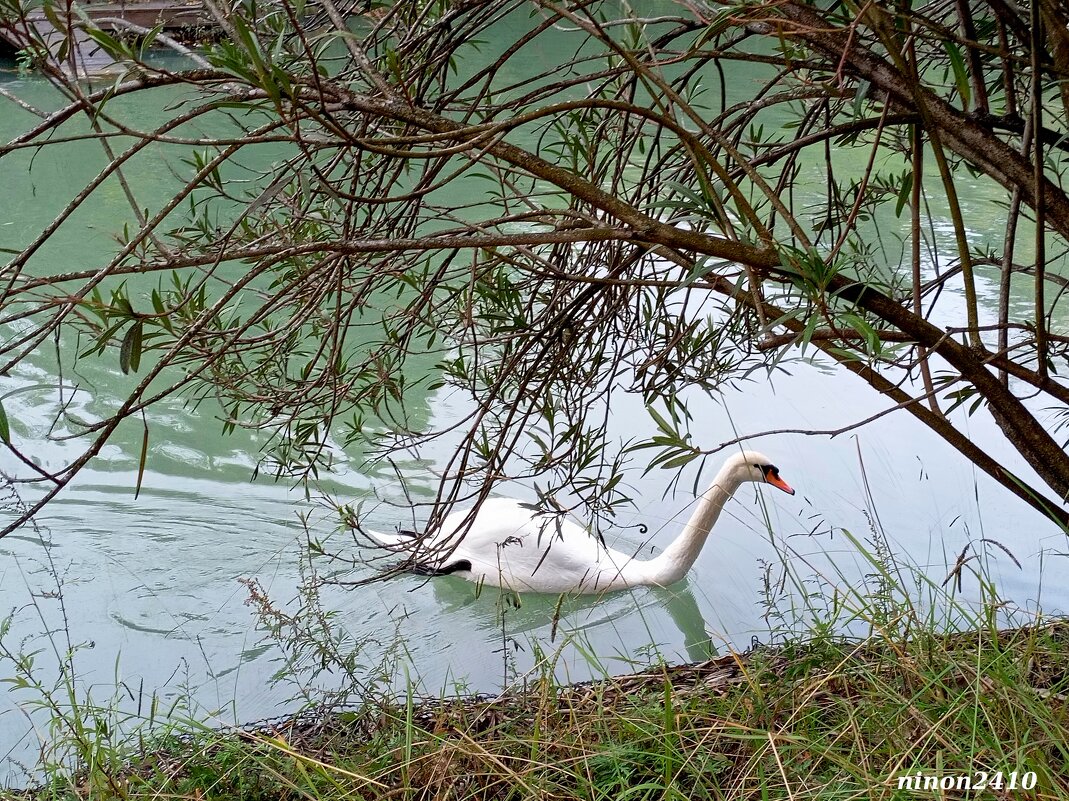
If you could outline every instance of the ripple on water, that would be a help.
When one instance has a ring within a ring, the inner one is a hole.
[[[172,442],[162,442],[150,447],[150,453],[154,460],[162,456],[181,464],[185,470],[192,468],[207,472],[211,469],[212,461],[208,455],[201,451]]]
[[[153,634],[162,636],[169,639],[174,638],[183,638],[183,633],[179,630],[172,628],[163,628],[152,625],[148,622],[140,623],[118,612],[113,610],[109,616],[116,624],[125,629],[145,634]]]

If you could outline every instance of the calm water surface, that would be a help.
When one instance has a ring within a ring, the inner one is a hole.
[[[841,574],[854,582],[870,570],[838,528],[865,538],[876,520],[901,558],[926,569],[938,583],[965,543],[983,537],[999,540],[1022,562],[1020,571],[1004,556],[990,564],[1002,595],[1021,608],[1054,612],[1069,608],[1069,593],[1063,581],[1065,538],[901,411],[839,438],[782,434],[749,443],[771,456],[798,493],[793,497],[747,485],[731,502],[687,581],[670,590],[641,590],[567,604],[555,639],[549,636],[556,599],[531,596],[502,617],[492,592],[476,598],[472,587],[461,580],[405,578],[326,596],[341,624],[355,638],[371,637],[365,660],[372,667],[395,637],[405,645],[398,682],[412,681],[429,694],[459,686],[491,692],[532,665],[536,648],[560,652],[556,670],[562,679],[584,679],[601,669],[620,672],[660,655],[669,660],[702,659],[706,640],[741,647],[769,636],[762,589],[767,564],[774,579],[786,554],[801,574]],[[250,481],[259,444],[251,433],[220,437],[221,422],[207,405],[193,411],[176,400],[151,411],[148,469],[140,495],[134,498],[141,425],[122,427],[105,450],[29,529],[0,541],[0,609],[16,611],[9,646],[65,625],[72,634],[83,688],[104,701],[119,679],[129,689],[128,708],[155,694],[167,705],[179,700],[202,718],[228,723],[271,716],[295,705],[293,686],[270,683],[281,655],[259,632],[243,579],[256,579],[280,605],[293,604],[304,536],[298,515],[310,514],[316,532],[327,533],[334,524],[320,503],[271,480]],[[886,408],[860,380],[820,365],[792,361],[769,382],[760,377],[717,399],[691,393],[695,439],[707,445],[770,429],[834,430]],[[91,143],[47,149],[31,166],[29,152],[0,160],[6,210],[0,218],[0,247],[23,246],[99,168],[104,158]],[[47,437],[55,407],[55,355],[43,352],[0,382],[0,394],[26,389],[5,401],[16,439],[46,468],[60,467],[74,450]],[[107,186],[98,200],[65,226],[35,264],[75,268],[101,262],[129,214],[117,186]],[[693,467],[672,493],[670,472],[643,474],[637,467],[628,478],[638,509],[617,534],[633,546],[644,540],[630,524],[646,523],[650,546],[664,547],[688,515]],[[95,420],[130,384],[110,358],[81,362],[73,411],[84,420]],[[14,692],[0,702],[0,754],[29,762],[46,731],[24,705],[31,696]],[[388,473],[364,475],[353,460],[329,480],[328,489],[344,499],[401,498]],[[138,186],[166,193],[168,179],[156,157],[131,163],[127,176]],[[34,78],[0,74],[7,90],[47,107],[51,90]],[[620,434],[646,426],[646,415],[638,401],[623,401],[611,411]],[[447,421],[458,409],[445,394],[427,398],[412,415]],[[412,518],[389,504],[371,505],[367,526],[389,528]],[[24,130],[28,117],[0,99],[0,140]],[[970,436],[985,443],[997,441],[993,426],[982,413],[969,421]],[[973,220],[977,233],[1002,230],[980,207]],[[967,578],[962,593],[975,599],[977,583]],[[1015,470],[1028,474],[1007,448],[1003,454]],[[997,289],[990,281],[980,288],[992,303]],[[63,607],[55,599],[56,573],[62,581]],[[16,463],[3,462],[4,472],[22,474]],[[513,495],[534,497],[528,487],[516,486]],[[137,110],[149,125],[154,109]]]

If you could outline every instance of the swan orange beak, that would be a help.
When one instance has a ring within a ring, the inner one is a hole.
[[[791,495],[795,495],[795,490],[791,487],[777,474],[773,474],[772,471],[768,471],[765,476],[767,483]]]

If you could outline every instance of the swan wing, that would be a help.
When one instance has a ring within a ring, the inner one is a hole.
[[[504,586],[521,591],[561,592],[574,591],[588,584],[597,583],[597,577],[605,568],[604,560],[609,552],[585,528],[559,515],[541,513],[514,499],[490,499],[482,505],[473,520],[470,510],[450,515],[442,529],[442,540],[458,543],[445,560],[451,564],[463,559],[471,563],[470,571],[463,577],[495,586]]]
[[[381,533],[367,532],[379,544],[396,551],[412,551],[429,574],[451,573],[472,581],[524,591],[554,592],[595,591],[619,585],[622,580],[619,569],[631,559],[626,555],[604,548],[596,537],[576,523],[561,516],[541,512],[516,499],[491,497],[476,509],[460,510],[449,515],[435,534],[424,539],[414,532]]]

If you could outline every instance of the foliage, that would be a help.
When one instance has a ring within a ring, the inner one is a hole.
[[[687,396],[777,365],[795,349],[820,352],[920,419],[1017,496],[1065,525],[1069,459],[1042,404],[1066,405],[1062,256],[1069,231],[1069,201],[1063,189],[1068,63],[1065,8],[1048,0],[1021,7],[994,0],[965,3],[738,2],[623,5],[535,0],[403,0],[374,7],[299,0],[207,4],[225,35],[181,71],[144,61],[144,50],[107,31],[92,30],[94,41],[132,64],[121,79],[78,83],[73,31],[92,24],[45,5],[69,45],[53,51],[18,0],[5,0],[2,24],[57,86],[62,100],[55,110],[28,109],[26,130],[0,150],[3,163],[55,148],[74,135],[98,140],[104,165],[48,227],[16,245],[3,272],[1,374],[58,337],[82,358],[111,358],[136,380],[125,397],[96,423],[66,419],[85,446],[63,469],[45,472],[20,450],[19,421],[0,414],[0,437],[50,489],[29,512],[42,508],[100,449],[121,422],[178,393],[196,403],[217,398],[227,430],[242,426],[270,432],[263,466],[285,476],[312,477],[331,465],[337,442],[378,459],[446,436],[454,447],[430,525],[460,496],[483,496],[503,477],[534,476],[546,498],[565,486],[598,515],[625,500],[621,463],[652,448],[651,464],[673,469],[733,443],[700,442],[690,433]],[[58,268],[40,254],[50,237],[104,190],[117,188],[130,204],[130,221],[109,261]],[[957,188],[966,174],[1006,190],[1005,236],[977,253]],[[620,444],[607,429],[607,409],[623,393],[641,398],[660,430],[651,438]],[[1021,459],[1008,467],[964,433],[967,414],[990,414]],[[165,154],[174,173],[161,201],[144,203],[130,166]],[[434,419],[425,409],[430,398],[449,397],[459,411],[453,420]],[[793,186],[801,171],[819,171],[825,189],[801,194]],[[147,129],[136,112],[145,105],[165,110],[164,122]],[[741,64],[755,80],[740,90],[724,77]],[[997,314],[984,314],[979,297],[997,294]],[[936,236],[933,218],[949,220],[950,238]],[[890,231],[899,217],[906,224],[899,242]],[[564,31],[566,52],[548,40]]]

